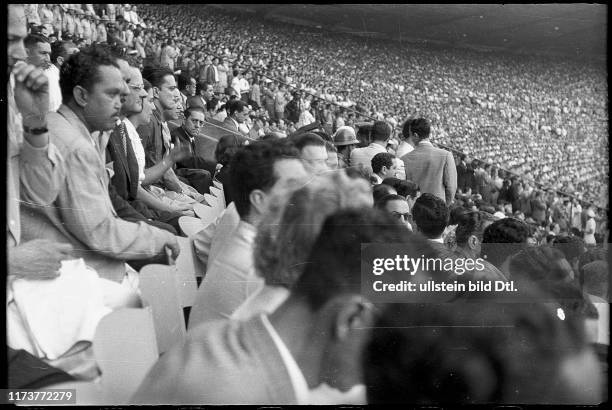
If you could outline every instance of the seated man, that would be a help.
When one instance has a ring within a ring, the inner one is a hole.
[[[149,124],[140,125],[137,130],[142,140],[145,154],[146,169],[161,165],[165,170],[160,179],[142,181],[145,187],[151,184],[167,192],[160,192],[156,189],[152,188],[151,192],[165,198],[190,204],[202,201],[202,197],[195,189],[180,181],[172,168],[165,161],[171,150],[171,133],[168,125],[168,121],[177,119],[176,102],[175,97],[176,81],[172,71],[166,68],[154,67],[146,67],[143,71],[143,77],[152,84],[154,103],[155,108]]]
[[[145,259],[165,254],[168,248],[176,256],[179,250],[176,237],[170,233],[156,228],[142,222],[136,223],[127,222],[117,217],[108,195],[108,175],[105,168],[104,154],[109,136],[104,132],[113,128],[119,116],[122,96],[127,94],[127,87],[115,60],[104,47],[90,46],[69,58],[63,67],[60,77],[60,84],[64,103],[57,112],[48,114],[48,127],[51,141],[58,147],[64,159],[59,192],[52,206],[40,206],[30,203],[22,204],[23,239],[42,238],[73,244],[75,256],[83,258],[87,264],[95,269],[101,277],[121,283],[126,276],[125,260]]]
[[[360,256],[362,243],[405,243],[410,254],[433,255],[427,243],[398,224],[389,216],[368,208],[355,208],[334,213],[326,219],[314,243],[303,272],[293,286],[289,297],[270,315],[262,314],[243,321],[226,320],[206,323],[191,329],[186,342],[166,352],[150,371],[132,399],[132,403],[199,404],[265,404],[269,405],[363,403],[359,386],[363,381],[360,358],[375,316],[374,307],[361,293],[361,279]]]
[[[189,319],[189,329],[199,323],[218,319],[229,318],[236,308],[250,295],[263,285],[263,279],[256,275],[253,264],[253,244],[258,223],[271,204],[270,199],[275,195],[288,195],[294,189],[304,182],[307,175],[295,149],[285,144],[279,144],[273,141],[263,141],[241,147],[229,163],[232,195],[240,218],[240,223],[221,249],[213,262],[208,264],[206,276],[199,288]],[[198,237],[195,240],[197,249]]]
[[[205,113],[200,107],[191,107],[184,111],[185,120],[184,124],[171,132],[172,140],[176,148],[186,147],[189,151],[189,155],[185,158],[176,162],[176,168],[175,173],[180,177],[187,179],[190,185],[197,189],[200,194],[210,193],[209,188],[211,183],[210,172],[207,170],[214,169],[216,164],[211,161],[207,161],[196,153],[196,137],[204,138],[199,135],[199,131],[205,122]],[[202,169],[207,173],[201,173]],[[204,178],[207,174],[208,178]]]

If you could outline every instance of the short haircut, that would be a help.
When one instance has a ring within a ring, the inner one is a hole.
[[[387,166],[385,167],[390,168],[394,165],[393,164],[394,155],[386,152],[382,152],[376,154],[371,160],[371,164],[373,172],[377,173],[381,172],[383,166]]]
[[[167,67],[157,66],[145,66],[142,72],[143,78],[147,80],[151,83],[153,87],[160,88],[165,82],[165,78],[168,76],[174,76],[174,72]]]
[[[62,57],[65,59],[68,57],[67,52],[67,48],[76,48],[76,45],[71,41],[61,41],[57,40],[51,44],[51,53],[50,57],[52,63],[55,63],[58,57]]]
[[[559,320],[554,307],[544,303],[465,303],[459,308],[454,304],[426,304],[402,303],[386,305],[374,325],[363,355],[364,383],[367,387],[367,400],[368,404],[415,403],[422,405],[496,403],[502,404],[523,403],[543,404],[573,402],[577,393],[562,375],[561,367],[566,359],[588,348],[584,327],[578,320]],[[539,292],[532,296],[535,301],[540,297]]]
[[[296,149],[287,144],[281,143],[280,144],[276,141],[260,141],[241,147],[235,154],[230,162],[230,190],[239,214],[243,219],[249,214],[250,208],[250,194],[254,189],[266,190],[270,189],[275,183],[277,179],[274,170],[274,165],[276,161],[284,159],[298,159],[299,155]]]
[[[206,81],[201,81],[196,84],[196,95],[199,95],[202,90],[206,90],[210,84]]]
[[[205,113],[203,109],[201,107],[197,106],[192,106],[188,108],[184,111],[185,120],[186,119],[188,119],[193,113],[194,112],[198,112],[204,115],[205,115]]]
[[[385,121],[375,121],[372,126],[371,131],[372,141],[386,141],[390,138],[392,130],[391,126]]]
[[[572,274],[571,267],[562,252],[549,246],[544,245],[542,246],[535,246],[527,247],[512,257],[509,262],[509,270],[512,277],[523,277],[533,281],[551,281],[555,280],[562,281],[570,281]]]
[[[246,138],[235,134],[229,134],[221,137],[218,142],[215,149],[214,155],[216,162],[224,166],[228,165],[231,159],[246,140]]]
[[[258,274],[264,278],[267,285],[291,288],[304,269],[304,265],[326,217],[343,208],[366,206],[371,206],[372,202],[369,185],[364,181],[351,179],[342,171],[313,178],[309,183],[293,192],[289,197],[272,198],[270,208],[260,223],[254,245],[254,263]]]
[[[243,111],[245,107],[249,107],[248,106],[244,101],[237,99],[229,101],[226,105],[226,107],[228,111],[228,116],[232,116],[234,113]]]
[[[187,86],[189,86],[193,77],[184,73],[181,73],[181,74],[177,76],[177,85],[180,91],[185,90]]]
[[[211,110],[216,109],[218,104],[219,104],[219,99],[215,97],[212,97],[206,104],[206,109],[210,111]]]
[[[107,47],[99,45],[92,45],[82,49],[81,51],[70,56],[61,67],[59,82],[63,101],[66,103],[73,99],[73,91],[76,86],[80,86],[90,91],[95,83],[99,81],[99,72],[101,66],[111,66],[119,68],[115,58],[111,55]]]
[[[374,204],[378,203],[382,198],[390,194],[394,194],[395,196],[394,192],[397,192],[394,187],[391,186],[386,184],[379,184],[374,186],[373,185],[372,192],[373,196]]]
[[[404,126],[403,133],[405,137],[408,137],[407,131],[417,135],[417,139],[419,140],[427,138],[430,136],[431,129],[430,128],[430,124],[428,120],[423,118],[418,118],[407,121]]]
[[[398,200],[396,201],[401,201],[406,202],[405,198],[399,195],[395,194],[387,194],[375,202],[375,208],[385,211],[386,210],[386,206],[388,202]]]
[[[45,36],[41,34],[29,34],[24,40],[24,45],[26,48],[30,48],[34,46],[39,43],[50,43],[49,39]]]
[[[459,217],[455,232],[456,242],[460,245],[465,245],[470,237],[471,235],[476,236],[481,243],[483,240],[484,231],[488,223],[492,223],[494,220],[490,214],[482,211],[470,211],[472,212],[467,212]],[[462,210],[466,208],[458,208]]]
[[[419,189],[418,185],[412,181],[399,179],[394,177],[388,177],[383,180],[382,183],[383,184],[391,186],[396,190],[399,195],[406,197],[411,196],[409,197],[415,198]]]
[[[314,146],[325,147],[325,142],[319,135],[312,133],[307,133],[298,136],[292,139],[295,147],[300,151],[304,148],[308,146]]]
[[[447,225],[449,217],[449,211],[444,200],[430,193],[423,193],[414,203],[412,211],[413,219],[420,232],[429,238],[438,238],[443,232]]]
[[[387,213],[375,209],[363,207],[338,211],[326,219],[318,237],[313,245],[302,274],[295,284],[291,296],[305,301],[311,311],[317,311],[333,298],[344,295],[361,293],[361,244],[370,243],[403,243],[407,253],[434,257],[433,249],[418,235],[412,234],[404,225]]]
[[[489,262],[499,268],[502,263],[509,257],[518,252],[526,246],[527,239],[530,233],[528,225],[526,223],[515,218],[505,218],[494,222],[485,228],[483,236],[482,254],[487,256]],[[498,244],[504,244],[502,247]]]
[[[149,92],[148,91],[152,88],[152,85],[148,80],[144,79],[143,80],[143,84],[145,91]]]

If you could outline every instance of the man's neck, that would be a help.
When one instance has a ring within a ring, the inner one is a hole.
[[[317,336],[312,327],[307,325],[312,322],[312,314],[305,303],[297,301],[290,296],[288,300],[281,305],[278,309],[268,316],[270,323],[289,351],[300,369],[310,389],[314,388],[320,384],[321,362],[322,353],[324,348],[321,338]],[[295,326],[296,322],[303,325]]]
[[[85,126],[89,132],[90,134],[97,130],[93,129],[87,121],[82,109],[75,103],[71,101],[65,104],[74,112],[77,117]]]
[[[382,146],[380,147],[386,148],[387,144],[387,142],[385,141],[381,141],[375,140],[371,142],[373,143],[371,144],[376,144]]]

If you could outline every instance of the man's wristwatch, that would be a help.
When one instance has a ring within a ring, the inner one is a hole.
[[[48,128],[46,126],[36,127],[31,128],[24,125],[23,128],[24,132],[34,135],[40,135],[48,132]]]

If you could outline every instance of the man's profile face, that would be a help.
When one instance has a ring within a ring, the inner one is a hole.
[[[236,111],[234,115],[236,121],[240,124],[244,123],[247,119],[249,115],[250,111],[248,107],[245,106],[241,111]]]
[[[143,100],[142,105],[143,103],[143,109],[139,116],[140,120],[145,124],[149,124],[150,122],[153,110],[155,107],[154,103],[155,99],[153,94],[153,90],[152,88],[148,90],[147,95]]]
[[[26,60],[28,56],[24,46],[23,40],[27,36],[26,21],[23,5],[10,4],[8,8],[9,15],[8,17],[7,46],[7,57],[8,69],[7,73],[10,73],[15,63],[21,60]]]
[[[167,111],[172,111],[176,109],[175,97],[174,93],[177,88],[176,83],[174,76],[169,74],[165,76],[163,82],[160,87],[154,87],[157,91],[157,98],[161,106],[162,110]]]
[[[120,112],[122,105],[122,97],[126,91],[124,82],[120,70],[113,66],[108,65],[98,66],[98,81],[92,85],[91,90],[87,91],[87,103],[83,108],[84,116],[90,129],[94,130],[103,131],[112,129],[119,118]]]
[[[266,193],[268,198],[275,198],[276,196],[287,197],[292,191],[301,187],[307,182],[309,176],[302,163],[299,159],[281,159],[274,162],[274,173],[276,177],[276,182]]]
[[[385,210],[405,224],[409,222],[410,216],[409,217],[410,210],[407,201],[403,200],[392,200],[386,203]]]
[[[210,85],[207,85],[205,90],[203,90],[203,94],[206,100],[207,100],[211,99],[214,94],[214,90],[213,86],[209,84]]]
[[[327,166],[328,155],[325,146],[308,145],[303,148],[300,153],[301,158],[303,162],[304,167],[306,171],[313,175],[320,174],[329,170]]]
[[[144,88],[142,76],[138,69],[130,66],[125,63],[125,67],[122,63],[120,67],[123,76],[129,88],[129,92],[125,98],[122,108],[123,115],[130,115],[140,113],[143,108],[143,99],[148,95]]]

